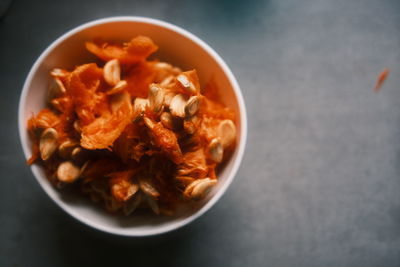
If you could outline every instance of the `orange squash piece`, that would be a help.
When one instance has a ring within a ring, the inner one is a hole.
[[[151,126],[149,128],[149,134],[156,146],[160,148],[175,164],[181,163],[183,159],[181,150],[177,140],[177,138],[174,132],[164,127],[161,122],[156,123],[156,122],[149,120],[151,119],[146,118]]]
[[[138,125],[134,123],[129,123],[119,137],[116,140],[113,145],[113,152],[125,163],[127,163],[131,158],[132,157],[134,148],[139,144],[140,137],[140,133]],[[144,151],[141,156],[140,155],[137,161],[138,161],[144,153]]]
[[[148,95],[149,85],[154,82],[156,76],[153,69],[149,62],[141,62],[131,68],[128,72],[126,78],[125,78],[128,84],[127,87],[127,91],[134,97],[147,98]]]
[[[218,119],[224,120],[225,119],[229,119],[233,121],[235,121],[235,113],[231,110],[228,108],[217,102],[212,101],[204,97],[202,102],[201,100],[201,105],[200,112],[203,115]]]
[[[153,42],[150,38],[143,36],[137,36],[127,43],[123,45],[115,44],[110,44],[106,42],[95,43],[91,42],[86,42],[86,47],[88,51],[89,51],[104,61],[108,61],[114,59],[118,59],[121,64],[132,64],[137,63],[144,60],[151,54],[155,52],[158,48]]]
[[[206,159],[205,154],[203,148],[201,148],[194,151],[185,153],[183,156],[183,159],[181,164],[177,166],[177,175],[180,176],[188,176],[197,179],[205,178],[208,172],[208,167],[206,163]]]
[[[28,121],[28,130],[30,131],[35,129],[42,128],[40,129],[52,128],[59,124],[60,123],[60,119],[58,115],[57,115],[52,111],[48,109],[43,109],[35,116],[31,117]]]
[[[95,110],[96,106],[100,104],[100,102],[105,101],[105,97],[101,93],[97,94],[96,92],[100,85],[103,73],[101,68],[98,68],[96,64],[92,63],[90,64],[86,64],[79,66],[71,73],[66,87],[67,91],[67,95],[70,96],[75,106],[75,111],[77,114],[80,121],[81,125],[85,125],[91,123],[95,118]]]
[[[130,98],[129,93],[125,92],[118,95],[113,96],[110,102],[111,112],[102,113],[104,114],[97,118],[92,122],[88,125],[84,126],[82,130],[81,147],[92,150],[95,149],[103,149],[110,148],[114,142],[120,135],[128,124],[132,121],[132,107]]]

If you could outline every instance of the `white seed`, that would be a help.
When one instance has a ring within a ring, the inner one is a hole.
[[[232,120],[222,120],[218,126],[217,131],[218,136],[221,141],[223,147],[225,148],[229,146],[235,141],[236,137],[236,129],[235,125]]]
[[[62,69],[58,68],[54,68],[50,73],[51,76],[56,77],[66,77],[68,74],[68,72]]]
[[[112,88],[107,92],[108,95],[112,95],[120,92],[126,88],[128,84],[127,81],[123,80],[120,81]]]
[[[103,71],[103,75],[105,80],[109,85],[114,86],[120,81],[121,72],[120,67],[119,61],[116,59],[115,59],[108,61],[104,66]]]
[[[181,74],[177,76],[177,80],[188,93],[191,94],[196,93],[197,90],[196,89],[192,82],[190,81],[186,75],[182,74]]]
[[[148,195],[146,196],[146,200],[149,206],[152,210],[154,213],[158,215],[160,212],[160,211],[157,199],[155,199],[155,198]]]
[[[204,179],[199,179],[195,180],[187,186],[184,192],[184,196],[188,198],[192,198],[193,199],[198,200],[202,198],[207,194],[208,194],[212,187],[216,185],[217,181],[213,179],[207,178],[202,178]]]
[[[202,179],[199,179],[195,180],[188,185],[185,189],[183,193],[185,197],[190,198],[191,196],[191,194],[195,186],[200,183]]]
[[[73,150],[78,144],[78,143],[71,140],[67,140],[60,144],[60,145],[58,149],[58,152],[60,156],[67,159],[68,158],[70,158],[71,154],[71,153]]]
[[[212,139],[209,145],[209,151],[211,158],[214,162],[221,162],[223,158],[223,148],[222,144],[218,138],[213,138],[215,139]]]
[[[165,93],[164,98],[164,106],[169,107],[173,98],[176,96],[176,92],[173,90],[166,88],[164,88]]]
[[[143,119],[145,124],[149,129],[153,129],[155,127],[155,123],[150,119],[146,117],[144,117],[144,119]]]
[[[163,107],[164,97],[165,94],[164,91],[159,85],[155,84],[151,84],[149,87],[149,93],[148,97],[149,101],[149,105],[152,110],[157,113],[161,111]]]
[[[73,127],[77,133],[81,134],[81,130],[82,131],[78,120],[75,120],[73,124]]]
[[[182,74],[181,74],[177,76],[177,79],[180,84],[184,87],[185,87],[185,88],[190,86],[190,82],[187,77],[186,75]]]
[[[149,103],[148,99],[138,98],[137,97],[134,101],[133,108],[133,116],[134,120],[137,120],[143,117],[147,106],[149,105]]]
[[[201,182],[197,183],[194,187],[191,193],[191,196],[192,198],[197,200],[202,198],[206,196],[217,183],[218,182],[214,179],[206,178],[205,179],[201,179]]]
[[[81,174],[85,171],[90,162],[90,160],[89,160],[85,162],[81,168],[80,171]]]
[[[78,157],[82,152],[83,151],[81,147],[77,147],[73,149],[71,153],[71,155],[73,158],[74,159]]]
[[[171,74],[171,71],[173,67],[169,64],[164,62],[158,62],[153,65],[156,75],[155,80],[158,82],[166,77]]]
[[[199,109],[200,105],[200,98],[197,96],[191,96],[187,102],[185,106],[185,113],[187,117],[193,116]]]
[[[61,93],[61,94],[65,94],[66,93],[66,89],[62,81],[58,78],[54,78],[56,83],[58,86]]]
[[[154,70],[156,74],[154,78],[154,81],[159,82],[163,81],[168,77],[173,77],[179,74],[182,71],[178,68],[174,67],[170,64],[163,62],[158,62],[153,65]],[[173,80],[172,78],[171,82]]]
[[[123,208],[123,211],[125,215],[129,215],[134,211],[135,211],[138,206],[139,206],[142,201],[142,195],[139,193],[127,201]]]
[[[73,182],[80,176],[81,172],[80,168],[75,165],[70,161],[65,161],[58,166],[57,173],[57,178],[61,181],[67,183],[71,183]]]
[[[173,116],[168,112],[163,112],[160,116],[160,120],[164,127],[173,130],[175,128],[174,125]]]
[[[173,74],[177,75],[183,71],[178,67],[173,67],[171,71],[173,72]]]
[[[58,134],[56,130],[52,128],[47,128],[47,129],[43,131],[40,138],[39,147],[40,152],[42,160],[46,160],[50,158],[57,149],[58,147]]]
[[[152,181],[150,181],[146,179],[139,179],[139,186],[142,191],[143,192],[147,195],[151,196],[152,197],[157,198],[161,195],[160,194],[151,182]]]
[[[158,62],[153,65],[154,70],[156,74],[155,79],[157,82],[163,79],[169,75],[172,74],[172,69],[173,69],[172,65],[164,62]]]
[[[158,62],[153,65],[158,69],[163,70],[170,70],[172,69],[172,65],[168,63],[164,62]]]
[[[173,116],[180,117],[182,118],[185,117],[185,112],[186,100],[183,94],[178,94],[173,97],[169,106],[170,111]]]
[[[187,176],[177,176],[179,177],[175,177],[175,180],[180,184],[186,186],[190,185],[193,181],[194,183],[194,178]]]
[[[87,151],[80,147],[76,147],[72,150],[71,155],[71,157],[74,161],[82,163],[83,162],[87,159]]]
[[[55,77],[53,82],[50,86],[48,93],[48,100],[50,101],[56,98],[61,96],[66,93],[66,89],[64,85],[60,79],[56,77]]]
[[[167,86],[171,84],[174,78],[174,77],[175,76],[171,75],[169,76],[168,76],[160,82],[160,86],[163,86],[161,87]]]
[[[112,185],[111,187],[111,191],[114,196],[115,197],[120,201],[125,201],[129,200],[132,196],[134,196],[139,189],[138,185],[134,183],[132,183],[128,181],[123,180],[122,182],[118,182]]]
[[[181,69],[177,67],[175,67],[168,63],[164,62],[158,62],[154,64],[154,66],[159,72],[161,71],[177,75],[178,74],[181,72]]]
[[[128,189],[128,193],[127,194],[130,199],[132,196],[136,194],[136,193],[139,189],[138,185],[134,183],[131,183]]]

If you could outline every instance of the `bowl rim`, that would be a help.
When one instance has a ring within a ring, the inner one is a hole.
[[[33,166],[30,168],[40,186],[53,201],[63,210],[72,217],[84,224],[92,228],[108,233],[116,235],[131,237],[153,236],[169,232],[185,226],[201,216],[211,208],[223,195],[235,177],[242,160],[247,139],[247,120],[246,109],[243,96],[238,83],[231,70],[219,55],[207,44],[195,35],[180,27],[170,23],[160,20],[146,17],[136,16],[114,16],[93,20],[82,24],[68,31],[59,37],[46,48],[35,61],[31,68],[23,86],[19,101],[18,112],[18,123],[19,137],[26,160],[30,156],[26,126],[24,115],[24,108],[27,101],[27,95],[33,78],[39,67],[51,51],[68,38],[85,29],[98,25],[116,22],[135,22],[151,24],[173,31],[189,39],[198,45],[212,57],[222,69],[231,84],[238,103],[241,123],[240,140],[238,146],[238,151],[231,170],[226,181],[222,186],[208,202],[196,212],[188,217],[169,225],[159,227],[152,229],[142,229],[134,231],[121,228],[106,226],[85,218],[63,201],[54,197],[49,187],[45,186],[43,178],[38,169]]]

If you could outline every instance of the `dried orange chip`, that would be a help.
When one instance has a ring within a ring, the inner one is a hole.
[[[380,91],[383,84],[387,78],[389,74],[390,70],[388,68],[384,68],[380,74],[379,74],[374,88],[374,92],[378,93]]]

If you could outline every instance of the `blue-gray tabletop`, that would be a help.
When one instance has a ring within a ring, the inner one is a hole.
[[[0,235],[0,266],[116,266],[123,263],[127,266],[390,266],[400,266],[400,0],[317,0],[181,1],[150,0],[146,1],[117,0],[85,1],[41,1],[14,0],[0,20]],[[138,15],[161,19],[178,25],[192,32],[208,43],[223,57],[238,79],[247,105],[249,126],[246,153],[236,178],[222,199],[202,217],[184,228],[164,235],[147,238],[123,238],[95,231],[69,217],[46,196],[25,164],[17,133],[17,104],[24,80],[35,59],[55,39],[68,30],[90,20],[115,15]],[[372,91],[378,73],[386,67],[392,71],[379,94]]]

